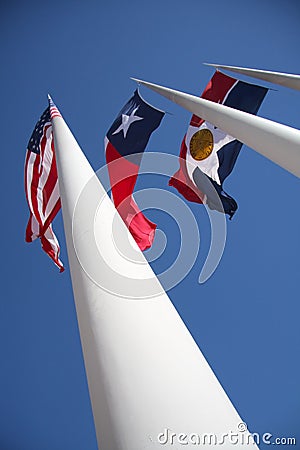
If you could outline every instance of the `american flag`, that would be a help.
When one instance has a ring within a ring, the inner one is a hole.
[[[37,123],[28,144],[25,165],[25,188],[26,196],[30,212],[30,216],[26,230],[26,242],[31,242],[40,237],[43,250],[49,255],[62,272],[64,269],[63,265],[59,258],[60,250],[59,243],[52,229],[52,222],[61,207],[56,164],[51,119],[54,116],[60,115],[52,101],[52,106],[49,99],[50,105],[44,112]],[[51,107],[56,109],[51,111]]]

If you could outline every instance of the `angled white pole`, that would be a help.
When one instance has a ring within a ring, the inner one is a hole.
[[[230,66],[210,63],[203,63],[208,66],[211,66],[217,69],[222,69],[239,74],[245,75],[251,77],[293,89],[300,90],[300,75],[270,71],[248,68],[234,66]]]
[[[296,176],[300,178],[300,130],[260,117],[216,103],[182,92],[144,81],[138,79],[132,78],[134,80],[171,100],[191,112],[213,124],[269,159]]]
[[[247,445],[249,434],[241,429],[240,418],[135,242],[129,235],[128,231],[80,148],[64,120],[56,114],[52,120],[63,217],[71,275],[84,359],[99,449],[106,450],[179,449],[185,440],[184,448],[194,449],[197,435],[206,442],[200,447],[206,449],[219,448],[222,440],[224,450],[237,448],[236,438],[243,439],[238,447],[257,448],[252,441]],[[122,244],[122,252],[115,248],[119,237]],[[215,442],[215,434],[219,444],[211,445],[211,438]],[[229,434],[234,432],[234,438],[230,441]],[[204,432],[213,435],[203,437]]]

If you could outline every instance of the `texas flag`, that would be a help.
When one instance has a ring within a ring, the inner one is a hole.
[[[180,168],[169,181],[169,185],[173,186],[187,199],[194,202],[205,203],[212,209],[220,210],[232,217],[237,209],[237,202],[223,190],[223,182],[232,171],[243,143],[202,119],[193,114],[189,127],[181,145],[180,156]],[[238,80],[216,71],[203,93],[202,98],[253,114],[256,114],[266,94],[268,89]]]
[[[105,140],[106,161],[108,166],[113,201],[118,211],[141,250],[145,250],[151,247],[154,237],[156,225],[145,217],[137,205],[132,195],[137,178],[142,156],[152,132],[159,126],[164,115],[164,113],[145,102],[140,96],[137,89],[134,94],[121,110],[107,133]]]

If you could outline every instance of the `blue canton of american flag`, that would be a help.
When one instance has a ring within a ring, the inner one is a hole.
[[[50,112],[50,108],[48,107],[44,112],[37,123],[29,141],[27,149],[35,153],[40,154],[40,145],[42,140],[43,132],[44,134],[44,129],[46,125],[51,126]]]
[[[44,112],[37,123],[31,136],[28,144],[25,165],[25,188],[26,196],[30,212],[30,216],[26,230],[26,242],[31,242],[40,237],[43,250],[47,253],[59,268],[61,272],[64,270],[63,265],[59,258],[60,250],[59,243],[52,229],[52,222],[61,206],[54,148],[54,143],[51,120],[51,107],[49,106]]]

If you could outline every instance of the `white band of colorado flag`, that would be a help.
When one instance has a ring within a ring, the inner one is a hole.
[[[212,209],[220,210],[232,217],[237,209],[237,204],[235,200],[223,191],[223,182],[232,171],[241,148],[242,143],[213,125],[194,115],[193,114],[189,127],[181,145],[180,156],[180,168],[169,181],[169,185],[173,186],[188,200],[200,203],[205,203]],[[222,73],[217,71],[208,84],[201,97],[208,100],[250,113],[256,114],[268,90],[263,87],[239,81]]]
[[[31,242],[38,238],[40,238],[43,249],[50,257],[59,268],[61,272],[64,270],[62,262],[59,258],[60,248],[58,241],[52,229],[52,223],[61,206],[54,148],[54,142],[50,114],[50,105],[44,112],[35,127],[28,144],[25,165],[25,188],[26,196],[30,212],[30,216],[26,230],[26,242]]]
[[[136,181],[142,156],[152,132],[159,126],[165,112],[156,109],[144,101],[136,90],[134,94],[121,110],[107,133],[105,140],[106,161],[108,165],[108,170],[110,179],[113,201],[119,213],[141,250],[144,250],[151,247],[154,237],[156,225],[145,217],[138,207],[132,195]]]

